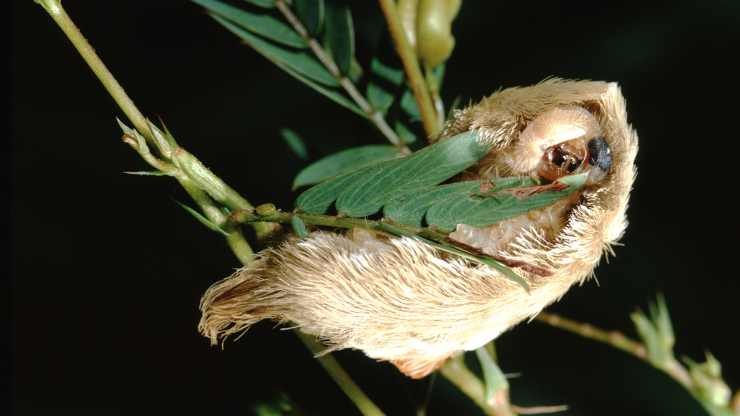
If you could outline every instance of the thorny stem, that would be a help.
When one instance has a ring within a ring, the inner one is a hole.
[[[379,0],[380,6],[385,16],[390,34],[394,42],[398,54],[404,67],[409,85],[416,99],[420,112],[424,129],[429,139],[432,140],[436,135],[439,130],[439,123],[437,119],[437,114],[433,106],[429,91],[426,82],[419,65],[416,55],[405,34],[396,5],[395,0]]]
[[[309,47],[319,60],[326,68],[337,80],[342,87],[366,115],[369,119],[387,139],[390,143],[397,147],[404,154],[410,153],[410,149],[405,145],[398,135],[387,123],[382,113],[375,109],[359,91],[351,80],[342,74],[330,54],[328,54],[318,41],[310,35],[305,27],[284,0],[276,0],[276,6],[291,25],[307,43]]]
[[[143,140],[137,141],[135,137],[124,137],[124,141],[135,149],[148,162],[157,169],[166,168],[165,173],[176,178],[181,185],[201,209],[209,220],[225,229],[229,246],[241,262],[247,266],[253,259],[253,251],[237,227],[232,227],[222,208],[216,205],[213,198],[233,209],[251,210],[252,206],[203,165],[197,158],[178,147],[171,149],[170,144],[161,138],[161,132],[148,122],[129,97],[64,10],[60,0],[34,0],[43,7],[60,27],[107,90],[133,124],[137,132],[145,137],[160,150],[169,149],[173,152],[161,152],[174,159],[172,164],[162,161],[152,155]],[[383,414],[354,382],[333,357],[323,356],[320,362],[327,372],[366,416],[378,416]],[[259,236],[261,230],[269,229],[271,225],[257,222],[255,228]],[[312,352],[317,352],[313,345],[309,343],[305,337],[300,338]]]
[[[332,355],[327,354],[316,357],[321,365],[336,383],[358,408],[364,416],[381,416],[385,414],[371,401]],[[312,337],[299,331],[295,331],[296,334],[308,349],[315,354],[321,354],[325,348]]]

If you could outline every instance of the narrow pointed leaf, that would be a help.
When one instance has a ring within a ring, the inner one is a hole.
[[[487,403],[492,403],[499,391],[508,390],[509,386],[508,382],[505,376],[488,352],[484,346],[475,351],[481,367],[485,383],[485,389],[484,398]]]
[[[421,120],[420,109],[419,111],[418,105],[415,98],[413,94],[410,90],[406,90],[401,98],[400,105],[402,110],[404,111],[411,121],[417,121]]]
[[[353,184],[353,188],[339,195],[336,201],[336,207],[340,214],[357,217],[372,215],[391,199],[408,192],[413,192],[442,182],[474,164],[488,152],[489,146],[480,144],[477,133],[467,132],[423,149],[403,159],[387,162],[391,165],[386,169],[371,170],[365,177]]]
[[[530,178],[502,178],[494,182],[485,180],[460,182],[423,189],[411,194],[403,195],[390,201],[384,208],[384,216],[393,221],[403,224],[418,227],[422,226],[424,217],[428,210],[433,206],[460,200],[480,192],[481,185],[485,183],[493,183],[495,189],[500,191],[506,189],[516,187],[530,186],[534,184]],[[455,220],[457,218],[450,218],[447,222]],[[433,225],[439,225],[436,221]]]
[[[404,74],[402,69],[386,63],[378,57],[374,57],[370,64],[370,77],[367,88],[367,96],[368,100],[373,106],[377,110],[385,114],[393,103],[403,80]]]
[[[282,68],[289,68],[294,72],[302,75],[311,80],[331,87],[339,85],[336,79],[311,55],[304,51],[298,51],[284,48],[268,41],[244,29],[230,21],[218,15],[212,14],[211,16],[230,31],[239,37],[246,43],[268,59]]]
[[[343,107],[362,117],[367,118],[367,114],[362,111],[355,103],[346,97],[340,89],[331,87],[326,87],[294,71],[287,66],[281,63],[275,62],[276,65],[292,76],[331,100]]]
[[[291,218],[291,225],[294,232],[299,238],[303,238],[309,235],[305,224],[300,217],[296,215]]]
[[[318,183],[329,178],[351,171],[359,169],[372,163],[388,160],[399,157],[400,155],[396,147],[389,145],[369,145],[349,149],[336,153],[321,159],[308,166],[297,175],[293,184],[293,189],[303,186]]]
[[[409,144],[416,142],[417,136],[407,125],[399,120],[395,124],[394,129],[399,136],[403,141],[404,143]]]
[[[356,217],[368,216],[376,212],[388,201],[407,192],[413,192],[442,182],[474,164],[487,153],[490,147],[480,142],[476,132],[466,132],[448,139],[438,142],[404,158],[373,164],[357,171],[332,178],[304,192],[297,200],[297,207],[307,212],[320,214],[325,212],[335,200],[337,209],[341,214]]]
[[[647,350],[647,358],[650,363],[659,368],[664,368],[669,358],[670,352],[665,351],[656,329],[645,314],[639,311],[631,314],[631,318],[636,329]]]
[[[170,175],[164,172],[160,171],[124,171],[123,173],[125,174],[137,176],[170,176]]]
[[[218,0],[190,0],[200,5],[210,12],[226,18],[241,27],[266,38],[281,44],[296,48],[305,48],[307,45],[303,38],[292,28],[282,21],[268,14],[262,14],[254,13],[245,9],[240,9]]]
[[[178,205],[191,215],[202,224],[211,230],[223,235],[224,236],[228,236],[228,233],[221,228],[217,225],[212,222],[202,214],[196,210],[185,204],[175,201]]]
[[[496,223],[525,213],[529,211],[547,206],[578,190],[584,185],[588,175],[585,173],[561,178],[557,181],[568,186],[561,190],[543,191],[527,197],[518,197],[508,190],[512,186],[507,186],[487,196],[480,196],[474,192],[466,195],[449,195],[441,201],[437,200],[429,209],[426,214],[426,220],[428,224],[438,227],[441,231],[453,231],[458,224],[465,224],[480,227]]]
[[[292,130],[287,128],[280,129],[280,134],[284,141],[293,152],[297,156],[301,159],[306,160],[308,157],[308,152],[304,141],[296,132]]]
[[[322,26],[324,19],[325,9],[324,0],[294,0],[294,7],[296,14],[303,24],[309,34],[313,37],[321,31]]]
[[[504,277],[518,284],[528,293],[530,292],[530,287],[527,281],[505,265],[492,258],[483,256],[478,256],[464,251],[458,247],[450,245],[442,244],[427,239],[419,238],[424,242],[442,251],[459,256],[465,259],[491,267],[502,273]]]
[[[275,6],[275,0],[243,0],[248,3],[249,3],[258,7],[269,9],[274,8]]]
[[[351,13],[347,4],[342,4],[333,2],[329,2],[326,8],[325,27],[325,38],[327,47],[330,51],[341,74],[348,74],[350,70],[355,48],[354,29]]]
[[[675,337],[671,320],[665,300],[665,298],[662,294],[658,294],[654,309],[655,310],[653,320],[664,344],[667,348],[672,350],[675,343]]]

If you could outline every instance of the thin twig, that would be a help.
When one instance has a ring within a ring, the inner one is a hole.
[[[436,135],[439,130],[439,124],[437,120],[437,114],[434,108],[432,101],[426,82],[419,65],[416,55],[405,34],[400,18],[396,4],[394,0],[379,0],[380,6],[385,16],[390,34],[394,42],[398,54],[404,67],[409,85],[416,99],[420,112],[423,126],[427,136],[430,140]]]
[[[342,74],[331,56],[316,39],[312,37],[305,27],[284,0],[276,0],[276,6],[291,25],[296,31],[307,43],[309,47],[319,60],[366,115],[368,118],[387,139],[403,153],[410,153],[410,149],[406,146],[398,135],[387,123],[382,113],[375,109],[359,91],[351,80]]]
[[[148,139],[152,140],[152,136],[146,119],[99,57],[63,8],[60,0],[35,0],[35,2],[43,7],[62,30],[100,81],[104,87],[126,115],[137,130]]]
[[[555,314],[544,312],[540,312],[535,319],[536,320],[557,328],[606,344],[623,351],[642,360],[647,359],[647,352],[645,347],[639,342],[632,339],[617,331],[607,331],[586,323],[578,322]]]
[[[298,217],[306,224],[336,228],[353,228],[357,227],[382,232],[393,232],[402,234],[408,236],[416,236],[439,242],[443,242],[447,241],[446,234],[427,227],[423,228],[419,228],[400,224],[392,224],[381,221],[360,218],[344,217],[328,215],[299,213],[276,211],[263,215],[251,210],[238,210],[231,213],[229,218],[232,223],[239,224],[250,224],[257,221],[289,224],[294,216]]]
[[[664,372],[688,390],[693,394],[693,384],[687,370],[678,362],[672,358],[665,363],[660,364],[652,362],[648,356],[646,347],[641,343],[628,337],[617,331],[610,331],[604,330],[587,323],[581,323],[555,314],[542,312],[534,319],[549,325],[611,346],[627,353],[639,359]]]
[[[439,81],[436,77],[431,68],[425,68],[425,77],[427,84],[437,117],[437,126],[438,130],[442,130],[445,119],[445,113],[444,104],[439,92]]]
[[[524,407],[512,405],[512,410],[521,415],[535,415],[555,413],[566,411],[568,410],[568,405],[563,405],[541,406]]]

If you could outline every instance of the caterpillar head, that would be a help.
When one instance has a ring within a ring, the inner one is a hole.
[[[572,232],[586,223],[596,235],[586,240],[600,247],[595,252],[596,260],[603,250],[620,237],[626,227],[625,212],[629,194],[635,174],[634,161],[637,149],[637,135],[627,123],[625,103],[618,86],[614,83],[550,79],[536,85],[522,88],[511,88],[498,92],[474,105],[456,112],[439,137],[443,139],[468,130],[478,130],[482,139],[494,146],[489,155],[465,174],[465,179],[527,175],[546,185],[569,174],[588,172],[587,185],[581,193],[548,209],[530,213],[526,221],[521,220],[488,228],[486,233],[461,225],[452,237],[494,255],[505,254],[517,258],[511,250],[506,251],[508,244],[516,241],[529,246],[536,243],[519,238],[526,236],[531,240],[548,240],[536,242],[545,251],[544,243],[563,250],[567,245],[580,242]],[[528,260],[549,268],[556,267],[551,256],[528,256]],[[540,237],[535,239],[529,229]]]

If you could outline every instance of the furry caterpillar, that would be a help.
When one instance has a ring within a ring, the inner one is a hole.
[[[616,83],[551,79],[534,86],[502,90],[461,111],[457,111],[437,139],[441,140],[472,129],[493,146],[489,154],[458,178],[462,180],[527,175],[546,184],[573,172],[588,172],[588,184],[570,198],[485,228],[459,225],[449,238],[508,263],[530,284],[530,294],[489,267],[446,254],[413,238],[387,237],[361,230],[352,230],[344,234],[316,231],[302,239],[293,238],[260,253],[258,260],[209,288],[202,298],[199,331],[216,343],[229,335],[243,332],[256,322],[266,319],[297,326],[301,331],[315,335],[328,346],[328,351],[347,348],[359,349],[374,359],[393,362],[404,374],[417,379],[426,376],[454,354],[482,346],[516,324],[539,313],[545,307],[560,298],[572,285],[587,280],[602,257],[625,231],[628,200],[635,175],[634,161],[637,150],[637,135],[628,123],[625,102]]]

